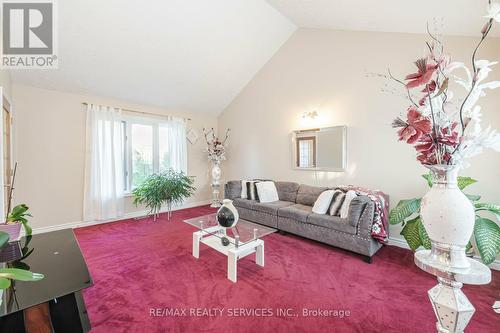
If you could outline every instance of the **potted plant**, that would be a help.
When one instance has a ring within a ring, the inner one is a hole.
[[[29,207],[25,204],[21,204],[14,207],[11,212],[7,216],[6,223],[0,225],[0,231],[6,232],[11,240],[18,240],[20,236],[21,225],[25,230],[26,235],[32,235],[32,229],[29,225],[27,217],[33,217],[29,212],[28,214]]]
[[[500,220],[500,205],[480,202],[481,196],[475,195],[465,194],[472,203],[475,211],[475,222],[473,234],[476,247],[483,262],[488,265],[495,261],[497,254],[500,253],[500,228],[496,222],[480,214],[487,212],[497,220]],[[428,235],[422,222],[420,214],[421,198],[415,198],[400,201],[395,208],[390,211],[389,220],[391,224],[401,224],[403,228],[400,234],[404,237],[410,247],[414,252],[421,246],[427,249],[431,249],[431,243]],[[477,181],[469,177],[458,177],[458,188],[462,190]],[[433,184],[432,178],[430,174],[422,175],[427,181],[430,188]],[[470,250],[474,247],[471,241],[466,248]]]
[[[43,279],[45,275],[38,273],[34,273],[30,271],[22,269],[16,268],[0,268],[0,289],[8,289],[11,285],[11,280],[30,281],[37,281]],[[9,239],[9,234],[0,231],[0,249],[4,247],[8,243]]]
[[[185,199],[193,195],[196,189],[193,185],[194,181],[193,177],[186,176],[183,172],[177,172],[171,169],[164,172],[153,174],[146,178],[145,181],[132,191],[135,205],[144,204],[149,209],[148,216],[152,214],[155,222],[162,207],[166,202],[168,213],[168,220],[171,216],[172,204],[176,204],[180,203]]]

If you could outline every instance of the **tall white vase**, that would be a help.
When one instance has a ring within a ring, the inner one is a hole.
[[[457,177],[459,169],[455,166],[449,165],[433,165],[427,167],[432,171],[433,186],[422,199],[420,212],[423,224],[431,240],[432,247],[430,259],[443,266],[453,269],[461,269],[471,267],[466,255],[466,247],[472,235],[475,221],[475,213],[473,205],[458,187],[457,182]]]
[[[216,162],[213,162],[211,171],[212,181],[211,185],[212,189],[212,200],[211,207],[216,208],[217,208],[221,206],[219,197],[221,184],[220,183],[222,172],[219,161],[214,161]]]

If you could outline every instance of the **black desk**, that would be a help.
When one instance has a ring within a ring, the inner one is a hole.
[[[12,333],[25,332],[24,325],[23,310],[39,304],[49,303],[51,320],[55,332],[89,332],[90,324],[81,291],[86,288],[90,287],[93,283],[86,264],[72,229],[67,229],[22,238],[19,242],[10,243],[7,247],[0,251],[0,265],[31,270],[31,271],[44,274],[45,278],[39,281],[31,282],[14,281],[11,287],[3,291],[2,300],[0,307],[0,332],[7,332]]]

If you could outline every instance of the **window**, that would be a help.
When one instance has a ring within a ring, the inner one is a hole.
[[[178,146],[185,145],[181,150],[185,160],[186,156],[185,137],[185,127],[184,123],[173,121],[168,122],[163,119],[130,117],[123,120],[124,131],[125,173],[124,172],[125,186],[125,191],[129,192],[140,184],[150,175],[154,173],[165,171],[172,168],[178,171],[186,171],[184,166],[178,164],[171,155],[172,145]],[[182,131],[171,130],[173,126],[180,126]],[[174,151],[179,150],[174,147]]]

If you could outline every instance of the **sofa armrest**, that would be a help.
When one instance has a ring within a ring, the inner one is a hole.
[[[242,186],[242,182],[240,181],[236,181],[232,180],[234,181],[229,181],[225,184],[224,189],[224,194],[226,199],[234,200],[234,199],[242,197],[241,196]]]

